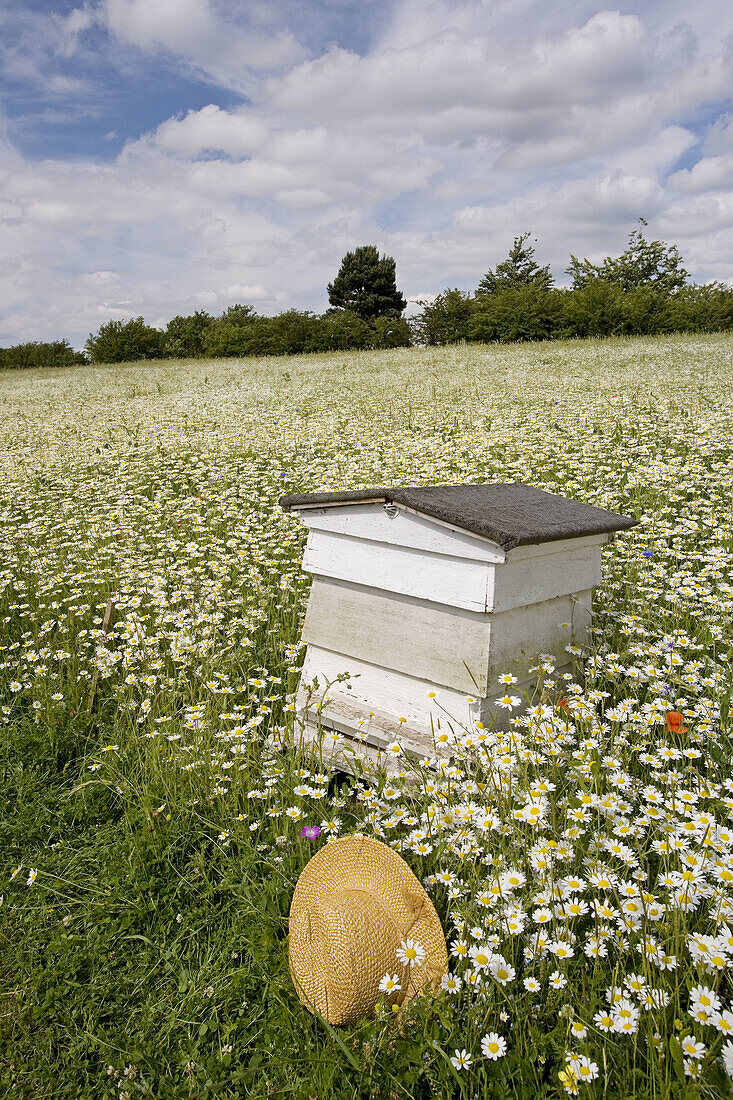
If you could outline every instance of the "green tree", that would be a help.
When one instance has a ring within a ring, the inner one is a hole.
[[[667,299],[672,331],[711,332],[733,329],[733,288],[719,282],[713,282],[706,284],[685,285]]]
[[[252,305],[236,304],[225,310],[207,326],[202,335],[204,354],[214,357],[241,357],[249,355],[259,354],[259,347],[261,340],[261,329],[260,322],[266,319],[258,317]]]
[[[33,341],[17,345],[4,349],[0,349],[0,366],[9,369],[17,369],[39,367],[64,367],[76,365],[87,362],[86,355],[82,352],[76,352],[66,339],[60,341],[44,342]]]
[[[418,341],[431,346],[451,344],[471,338],[471,321],[474,299],[469,295],[464,294],[457,288],[444,290],[431,303],[419,302],[423,307],[421,314],[412,322],[415,335]]]
[[[318,318],[312,345],[313,351],[354,350],[364,349],[371,346],[373,338],[373,328],[354,311],[343,309],[329,310]]]
[[[649,242],[644,238],[642,228],[637,228],[630,233],[626,250],[618,258],[606,257],[602,264],[596,266],[586,259],[581,260],[571,253],[571,262],[565,272],[573,278],[573,288],[579,289],[585,286],[590,279],[598,278],[619,286],[626,291],[639,287],[650,286],[665,293],[671,293],[684,285],[689,273],[682,265],[682,258],[676,246],[657,240]],[[646,227],[647,223],[644,218],[639,218],[642,227]]]
[[[387,256],[380,257],[376,246],[366,245],[345,254],[338,275],[327,287],[330,304],[334,307],[348,309],[367,321],[388,314],[399,315],[405,309],[406,301],[396,286],[395,260]]]
[[[395,314],[385,314],[374,319],[370,326],[372,330],[371,346],[376,349],[404,347],[410,346],[412,342],[412,333],[409,323],[406,319]]]
[[[96,335],[91,334],[84,345],[92,361],[99,363],[107,363],[159,358],[163,353],[164,333],[146,324],[141,316],[126,322],[111,320],[101,326]]]
[[[471,335],[473,339],[485,342],[495,341],[538,340],[551,338],[557,336],[563,320],[562,293],[555,288],[545,289],[537,283],[503,289],[493,294],[477,294],[471,321]]]
[[[598,277],[588,278],[581,286],[565,291],[562,296],[563,318],[565,334],[570,337],[587,337],[621,335],[625,331],[623,293],[621,288]]]
[[[496,266],[495,271],[489,270],[481,281],[476,294],[489,295],[502,291],[531,286],[539,290],[547,290],[554,284],[549,265],[541,266],[534,260],[534,247],[526,243],[531,234],[527,231],[519,237],[515,237],[513,245],[506,260]]]
[[[311,312],[292,309],[271,317],[260,317],[256,330],[256,354],[286,355],[307,353],[312,350],[317,320]]]
[[[226,309],[219,318],[223,323],[232,324],[238,327],[246,327],[256,320],[258,315],[252,306],[247,304],[234,304]]]
[[[165,331],[164,352],[167,356],[178,358],[191,358],[203,356],[205,349],[205,335],[213,322],[211,317],[206,311],[197,311],[190,315],[178,315],[169,321]]]

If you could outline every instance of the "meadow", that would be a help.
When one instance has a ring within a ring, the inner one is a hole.
[[[733,750],[730,723],[733,590],[733,336],[724,334],[414,349],[239,360],[157,362],[0,373],[0,1095],[27,1100],[234,1098],[630,1097],[691,1099],[731,1095],[733,1071]],[[304,530],[277,505],[282,493],[372,485],[521,481],[640,519],[604,550],[604,582],[595,592],[593,642],[570,677],[554,673],[567,654],[539,654],[537,691],[504,732],[469,727],[455,731],[453,761],[436,770],[406,760],[402,776],[371,775],[369,787],[333,789],[327,764],[302,745],[293,706],[309,577],[300,570]],[[294,884],[307,859],[330,838],[360,831],[395,846],[426,886],[446,932],[451,972],[441,992],[394,1014],[387,993],[374,1020],[332,1029],[301,1007],[287,972],[287,917]]]

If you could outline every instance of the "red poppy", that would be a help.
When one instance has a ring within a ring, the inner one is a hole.
[[[684,715],[678,711],[670,711],[666,713],[665,723],[667,731],[677,734],[682,734],[686,732],[688,728],[684,721]]]
[[[566,698],[561,698],[557,703],[557,708],[567,710],[568,708],[568,702]]]

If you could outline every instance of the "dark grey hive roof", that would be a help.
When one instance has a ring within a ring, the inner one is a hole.
[[[627,529],[639,522],[635,518],[611,512],[520,483],[507,484],[426,486],[422,487],[394,487],[287,495],[279,500],[286,511],[324,506],[391,502],[492,540],[506,550],[522,545],[547,542]]]

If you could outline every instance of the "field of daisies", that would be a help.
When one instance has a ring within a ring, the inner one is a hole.
[[[319,1098],[560,1097],[717,1098],[733,1094],[733,776],[730,720],[733,589],[733,336],[719,335],[388,351],[243,361],[146,363],[0,374],[0,1095],[26,1100],[108,1100],[261,1097]],[[604,581],[595,594],[593,642],[570,674],[558,675],[568,653],[538,654],[536,693],[512,707],[508,729],[456,728],[451,762],[405,760],[402,775],[369,772],[362,784],[336,787],[327,761],[303,744],[293,703],[303,649],[299,640],[310,579],[300,568],[305,532],[277,503],[283,493],[385,485],[520,481],[640,519],[604,550]],[[401,971],[386,975],[376,1017],[346,1028],[331,1028],[300,1005],[287,970],[287,918],[294,885],[306,861],[331,838],[357,831],[395,847],[427,888],[445,930],[451,969],[440,991],[393,1012]]]

